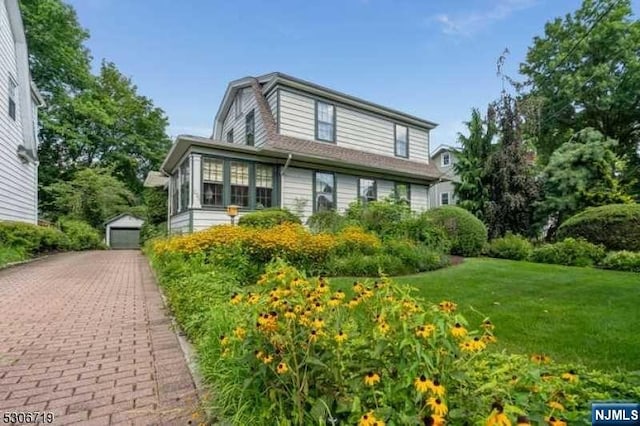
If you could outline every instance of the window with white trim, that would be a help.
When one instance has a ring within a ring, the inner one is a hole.
[[[441,201],[441,205],[447,205],[450,203],[450,199],[449,194],[448,192],[444,192],[440,194]]]
[[[359,178],[359,195],[361,202],[365,204],[368,202],[377,200],[377,192],[376,183],[374,179]]]
[[[255,170],[255,180],[256,202],[256,208],[266,208],[273,207],[273,180],[274,170],[272,166],[267,165],[257,164]]]
[[[451,162],[450,153],[448,152],[444,152],[442,155],[442,166],[449,166]]]
[[[315,172],[314,205],[315,212],[334,210],[336,206],[335,180],[335,176],[333,173],[325,172]]]
[[[395,124],[395,156],[401,157],[408,158],[409,154],[408,146],[409,148],[408,139],[408,129],[406,126],[402,126]]]
[[[249,179],[249,165],[248,163],[232,161],[230,164],[230,196],[231,194],[230,204],[245,207],[249,207],[249,188],[250,184]]]
[[[318,101],[316,104],[316,138],[321,141],[334,142],[335,140],[335,106],[330,104]]]
[[[234,105],[235,111],[235,118],[239,118],[242,114],[243,100],[243,92],[242,90],[237,93]]]
[[[202,176],[203,184],[203,197],[202,204],[205,206],[213,206],[220,207],[224,206],[224,161],[221,159],[207,158],[203,158]]]
[[[9,75],[8,84],[8,114],[11,119],[16,120],[17,98],[17,84],[13,78]]]

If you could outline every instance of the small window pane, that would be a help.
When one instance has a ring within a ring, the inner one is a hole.
[[[223,206],[223,194],[224,186],[223,182],[224,178],[224,164],[223,160],[217,159],[203,158],[203,199],[202,204],[209,206]]]
[[[450,164],[450,155],[448,152],[444,152],[442,158],[442,163],[445,167],[446,166]]]
[[[230,172],[231,204],[247,207],[249,206],[249,166],[247,163],[235,162],[231,162],[230,167]]]
[[[256,175],[255,179],[256,191],[256,208],[267,208],[273,206],[273,175],[274,171],[272,166],[262,165],[258,164],[256,167]]]
[[[241,91],[237,93],[235,104],[235,116],[236,118],[240,117],[242,113],[243,99],[243,92]]]
[[[370,201],[375,201],[377,198],[375,180],[369,179],[365,179],[361,178],[359,181],[359,185],[360,191],[359,195],[362,202],[366,203]]]
[[[408,157],[408,128],[404,126],[395,125],[395,152],[396,156]]]
[[[228,131],[226,137],[226,142],[231,143],[235,142],[234,141],[234,134],[233,129],[232,129]]]
[[[14,121],[16,118],[17,92],[17,86],[14,80],[9,76],[8,89],[8,114]]]
[[[449,193],[446,192],[441,194],[441,205],[448,205],[449,203]]]
[[[320,212],[335,209],[335,194],[334,190],[335,186],[334,177],[333,173],[325,173],[317,172],[315,175],[316,180],[315,187],[315,211]]]
[[[250,146],[254,146],[255,140],[255,116],[253,111],[246,115],[245,132],[245,143]]]

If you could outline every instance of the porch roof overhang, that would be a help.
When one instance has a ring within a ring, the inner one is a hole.
[[[291,154],[292,158],[292,165],[297,166],[334,169],[344,173],[381,176],[390,179],[404,179],[416,183],[428,185],[437,182],[441,175],[432,165],[398,158],[363,152],[351,149],[309,141],[298,140],[293,138],[279,138],[275,140],[270,140],[260,147],[255,147],[224,142],[202,137],[187,135],[179,135],[176,140],[161,167],[162,171],[168,175],[172,173],[178,165],[181,159],[189,152],[206,152],[207,150],[224,151],[230,154],[254,155],[262,158],[273,159],[274,163],[284,164]]]

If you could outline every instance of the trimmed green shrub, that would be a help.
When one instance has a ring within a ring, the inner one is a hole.
[[[489,257],[517,260],[526,260],[530,255],[533,249],[533,245],[524,237],[508,233],[504,237],[492,240],[489,244],[486,252]]]
[[[410,240],[423,245],[433,250],[445,253],[450,252],[452,242],[444,228],[436,224],[434,220],[423,213],[406,219],[397,224],[397,235],[402,238]]]
[[[10,263],[19,262],[28,259],[28,256],[24,249],[6,246],[0,246],[0,268]]]
[[[406,240],[388,240],[383,247],[383,252],[388,255],[400,259],[405,266],[404,273],[414,273],[435,270],[443,267],[448,264],[448,258],[441,253],[423,245],[414,243]]]
[[[552,244],[546,244],[540,247],[534,249],[529,259],[534,262],[565,265],[572,266],[591,266],[600,262],[605,256],[605,251],[604,247],[596,245],[582,239],[568,238],[562,241]]]
[[[68,245],[68,238],[59,230],[52,227],[39,226],[27,223],[17,222],[0,222],[0,245],[16,248],[22,251],[27,255],[39,253],[66,249]]]
[[[310,216],[307,221],[307,225],[313,233],[336,233],[343,229],[347,222],[347,220],[344,216],[333,210],[329,210],[327,211],[317,212]]]
[[[327,273],[334,276],[347,276],[370,277],[378,276],[381,272],[388,275],[398,275],[410,273],[410,271],[400,258],[386,254],[380,253],[372,255],[365,255],[356,253],[340,256],[333,256],[328,260],[326,265]]]
[[[592,243],[604,245],[608,250],[623,250],[640,251],[640,204],[613,204],[604,206],[588,208],[582,212],[575,215],[566,220],[559,228],[557,234],[560,239],[568,237],[583,238]]]
[[[287,209],[273,208],[266,209],[260,210],[254,212],[248,213],[240,217],[238,224],[244,226],[262,229],[270,228],[285,223],[293,223],[300,224],[301,222],[298,217]]]
[[[610,252],[603,260],[600,265],[602,268],[616,270],[634,272],[640,272],[640,252],[622,251],[618,251],[614,252]]]
[[[365,230],[374,232],[384,239],[397,236],[398,226],[399,223],[411,217],[412,213],[408,204],[404,202],[391,199],[386,199],[382,201],[374,201],[363,204],[360,202],[351,203],[345,213],[347,220],[354,222],[362,226]]]
[[[484,245],[487,241],[487,229],[485,225],[471,213],[464,209],[454,206],[445,206],[434,209],[422,213],[428,218],[432,219],[436,225],[443,227],[451,240],[451,254],[472,257],[480,254]]]
[[[65,233],[69,240],[68,248],[71,250],[81,250],[100,249],[104,247],[100,233],[86,222],[69,219],[60,219],[59,224],[63,232]]]

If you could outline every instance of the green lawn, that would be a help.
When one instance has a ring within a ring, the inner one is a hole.
[[[420,296],[432,302],[448,299],[458,303],[459,310],[472,324],[479,323],[486,314],[495,325],[501,348],[520,353],[545,353],[560,362],[579,362],[591,367],[609,371],[619,369],[632,371],[640,370],[640,274],[492,259],[465,259],[463,264],[429,273],[395,278],[397,282],[411,285],[417,288]],[[336,286],[348,290],[354,278],[335,278],[330,281]]]

